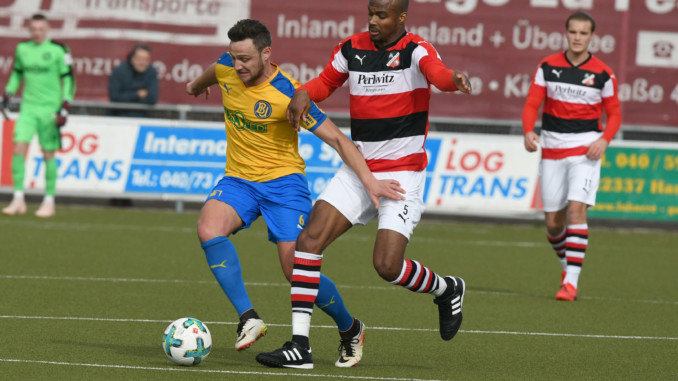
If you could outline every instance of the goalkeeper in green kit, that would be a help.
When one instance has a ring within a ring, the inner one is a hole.
[[[7,108],[11,96],[16,93],[23,79],[24,84],[19,117],[15,125],[12,167],[14,194],[12,201],[2,212],[8,215],[24,214],[26,210],[24,195],[25,158],[30,141],[36,133],[44,154],[45,174],[45,196],[40,208],[35,212],[36,216],[45,218],[55,215],[55,203],[54,199],[57,175],[57,164],[54,153],[61,146],[60,129],[65,125],[68,114],[69,104],[74,97],[75,85],[72,69],[72,59],[69,49],[64,45],[46,38],[50,26],[44,15],[36,14],[29,21],[30,40],[17,44],[13,69],[1,100],[3,109]]]

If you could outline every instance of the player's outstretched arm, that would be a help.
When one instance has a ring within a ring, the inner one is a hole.
[[[209,87],[213,85],[218,83],[216,75],[216,63],[213,63],[196,79],[186,84],[186,93],[189,95],[193,95],[195,98],[204,92],[207,100],[210,92]]]
[[[357,175],[367,190],[374,205],[379,209],[379,197],[386,197],[395,200],[404,200],[404,195],[405,191],[396,180],[377,180],[369,169],[363,157],[350,139],[348,139],[328,117],[318,128],[313,131],[315,135],[335,149],[343,160]]]
[[[470,81],[466,74],[455,70],[452,74],[452,80],[456,87],[462,92],[466,94],[472,94],[472,89]]]

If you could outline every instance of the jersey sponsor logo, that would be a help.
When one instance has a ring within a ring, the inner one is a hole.
[[[384,73],[379,75],[375,74],[370,75],[360,74],[358,78],[358,84],[369,85],[385,84],[394,83],[395,75]]]
[[[388,67],[395,68],[399,66],[400,64],[400,53],[398,52],[394,53],[390,53],[389,56],[387,64]]]
[[[363,64],[363,62],[364,58],[368,55],[363,55],[361,58],[360,56],[356,54],[355,57],[355,58],[359,60],[361,65]]]
[[[225,108],[226,118],[229,121],[234,125],[237,130],[246,130],[257,133],[267,134],[267,125],[260,123],[254,122],[246,118],[241,111],[235,111]]]
[[[562,70],[560,70],[552,69],[552,73],[558,77],[559,80],[560,78],[561,73],[562,75]]]
[[[266,119],[270,116],[272,112],[272,108],[269,102],[263,100],[259,100],[255,105],[254,108],[254,112],[257,117],[261,119]]]
[[[50,71],[50,68],[48,67],[33,65],[29,66],[25,66],[23,71],[27,73],[46,73]]]
[[[593,86],[595,82],[595,74],[591,73],[584,75],[584,79],[582,80],[582,84],[589,86]]]
[[[570,96],[586,96],[587,92],[583,89],[579,89],[568,86],[555,85],[553,88],[554,93],[558,94],[562,94]],[[581,82],[584,83],[584,81]]]

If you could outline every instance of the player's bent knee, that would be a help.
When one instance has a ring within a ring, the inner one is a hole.
[[[220,236],[227,236],[229,235],[222,226],[216,226],[220,224],[212,223],[208,221],[199,220],[197,226],[197,234],[200,242],[205,242]]]
[[[387,281],[391,282],[395,280],[400,274],[402,267],[402,261],[391,261],[386,259],[380,260],[375,259],[373,264],[375,269],[381,278]]]
[[[296,250],[299,251],[318,254],[321,253],[324,248],[324,239],[322,231],[318,230],[305,228],[298,236],[296,246]]]
[[[586,209],[582,210],[578,208],[571,208],[568,210],[567,221],[568,219],[568,224],[579,224],[586,223]]]
[[[553,235],[558,234],[562,231],[563,227],[564,227],[563,224],[558,221],[554,220],[550,220],[548,219],[544,222],[546,223],[546,227],[549,233]]]

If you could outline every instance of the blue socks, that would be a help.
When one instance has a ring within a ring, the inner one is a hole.
[[[240,316],[245,312],[253,308],[252,304],[246,290],[242,276],[242,272],[236,249],[230,240],[224,236],[220,236],[205,242],[201,243],[210,269],[224,292]],[[351,328],[353,322],[353,318],[347,309],[334,283],[321,273],[318,293],[315,304],[335,321],[340,331],[345,331]]]
[[[246,311],[253,308],[252,304],[247,293],[242,276],[241,266],[238,257],[236,249],[230,240],[225,236],[220,236],[200,244],[205,253],[208,264],[214,276],[238,313],[239,317]]]
[[[328,278],[322,274],[320,274],[319,288],[315,303],[318,307],[330,316],[337,324],[339,331],[346,331],[351,328],[353,322],[353,318],[347,309],[334,283]]]

